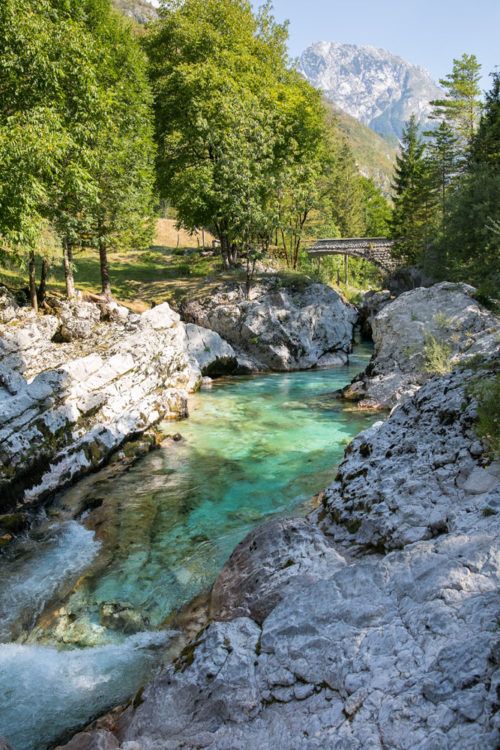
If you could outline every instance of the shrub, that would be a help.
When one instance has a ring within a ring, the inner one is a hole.
[[[445,374],[452,370],[451,360],[452,348],[445,342],[439,340],[431,334],[426,334],[424,341],[424,367],[425,371],[431,374]]]

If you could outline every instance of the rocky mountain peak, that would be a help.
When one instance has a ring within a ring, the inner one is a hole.
[[[312,45],[305,50],[300,59],[299,70],[313,86],[324,92],[325,96],[343,110],[374,130],[384,136],[400,138],[405,123],[413,113],[423,123],[428,121],[430,110],[429,101],[442,95],[442,91],[424,68],[411,64],[390,52],[367,45],[362,46],[322,41]]]

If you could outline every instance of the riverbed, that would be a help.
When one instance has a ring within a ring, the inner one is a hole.
[[[189,420],[161,425],[166,438],[162,446],[123,471],[116,465],[84,480],[58,497],[37,526],[0,561],[0,735],[6,736],[16,750],[45,750],[60,737],[134,695],[158,664],[169,638],[170,615],[210,586],[235,546],[258,524],[273,516],[306,514],[314,505],[314,497],[333,480],[347,443],[376,419],[345,406],[331,395],[366,366],[372,350],[360,344],[346,367],[220,380],[191,399]]]

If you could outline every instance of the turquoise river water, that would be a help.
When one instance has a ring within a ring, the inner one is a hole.
[[[349,409],[332,397],[332,392],[348,383],[368,363],[370,348],[358,345],[349,365],[342,368],[221,380],[191,399],[189,420],[164,425],[165,434],[179,432],[181,441],[166,440],[162,447],[123,472],[112,466],[62,494],[39,525],[0,561],[0,736],[6,736],[16,750],[46,750],[58,739],[114,705],[128,700],[141,686],[158,663],[169,637],[167,619],[173,612],[210,586],[234,547],[254,526],[275,515],[304,514],[312,507],[312,498],[332,481],[347,443],[375,418]]]

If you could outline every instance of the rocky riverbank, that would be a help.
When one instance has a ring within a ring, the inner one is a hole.
[[[178,315],[165,304],[139,316],[129,315],[111,322],[101,322],[97,305],[81,303],[67,321],[56,315],[35,316],[26,311],[1,326],[0,354],[1,382],[0,486],[3,511],[16,506],[18,510],[33,505],[78,477],[101,466],[118,447],[131,437],[142,433],[163,418],[183,416],[186,412],[187,391],[195,387],[199,374],[190,367],[185,348],[185,331]],[[59,341],[63,334],[67,343]],[[68,323],[73,329],[69,336]]]
[[[375,347],[372,361],[366,371],[342,392],[343,398],[357,403],[361,408],[382,409],[391,408],[413,394],[433,375],[447,372],[459,363],[478,355],[492,355],[498,351],[500,340],[500,325],[497,317],[480,305],[475,298],[476,290],[469,285],[444,282],[428,288],[419,288],[405,293],[394,299],[388,291],[368,295],[362,311],[365,325],[371,333]]]
[[[83,475],[100,468],[121,445],[153,427],[158,421],[187,415],[187,394],[198,387],[203,377],[273,369],[286,370],[345,363],[351,347],[356,311],[331,289],[321,284],[309,284],[299,291],[286,290],[274,279],[264,287],[256,287],[250,300],[241,299],[241,291],[229,291],[214,296],[204,318],[193,303],[188,318],[202,318],[211,328],[185,322],[165,303],[139,316],[114,302],[76,300],[72,303],[53,296],[47,299],[42,316],[20,305],[6,287],[0,287],[0,537],[5,545],[26,520],[25,512]],[[227,335],[228,341],[219,336],[217,328]]]
[[[405,319],[416,326],[419,362],[425,360],[425,327],[432,320],[439,329],[452,317],[453,371],[408,382],[410,372],[402,370],[405,387],[391,390],[400,402],[387,420],[360,434],[349,446],[334,483],[323,493],[321,507],[307,519],[276,520],[257,529],[237,547],[211,591],[210,623],[171,666],[166,667],[119,720],[95,732],[81,733],[67,746],[68,750],[89,750],[94,747],[151,750],[206,747],[215,750],[257,747],[290,750],[329,748],[420,750],[462,750],[496,748],[499,739],[496,712],[500,677],[497,629],[499,568],[498,547],[500,496],[500,465],[478,433],[479,395],[493,388],[499,377],[497,320],[477,305],[468,289],[443,284],[431,291],[417,290],[385,307],[374,320],[381,352],[396,345],[393,339],[405,305],[411,310]],[[454,300],[453,308],[438,306],[438,300]],[[412,318],[413,304],[425,320]]]

